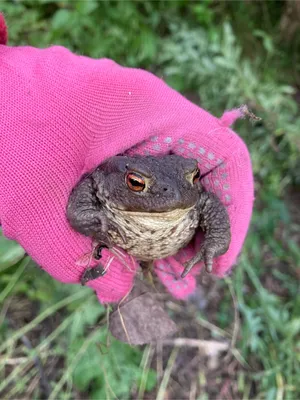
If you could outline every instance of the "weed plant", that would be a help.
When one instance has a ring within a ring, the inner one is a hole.
[[[241,120],[235,127],[247,144],[251,154],[255,179],[256,201],[251,227],[243,251],[231,277],[216,283],[217,292],[223,292],[223,299],[213,316],[198,311],[196,318],[212,321],[230,336],[234,335],[233,298],[241,324],[230,353],[241,364],[231,384],[239,398],[294,399],[300,398],[300,272],[300,216],[296,193],[300,184],[300,136],[299,89],[299,42],[297,38],[286,43],[280,31],[280,21],[285,8],[284,2],[223,2],[209,0],[192,2],[180,1],[86,1],[16,0],[1,2],[0,9],[6,16],[9,27],[10,44],[45,47],[55,43],[65,46],[78,53],[97,58],[109,57],[124,65],[145,68],[163,77],[166,82],[215,115],[220,116],[224,110],[246,104],[262,121],[253,125]],[[57,283],[45,274],[33,263],[20,246],[0,236],[0,392],[3,398],[35,398],[66,399],[143,398],[146,392],[151,392],[155,398],[162,399],[167,394],[172,368],[178,355],[175,348],[169,355],[162,372],[155,368],[153,346],[135,349],[112,339],[107,344],[106,312],[89,289]],[[211,398],[211,388],[203,382],[200,372],[197,381],[197,399]]]

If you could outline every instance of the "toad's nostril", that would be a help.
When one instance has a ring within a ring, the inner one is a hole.
[[[168,191],[168,188],[166,187],[162,189],[165,191]]]

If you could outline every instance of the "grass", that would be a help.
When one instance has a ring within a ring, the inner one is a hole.
[[[169,84],[194,99],[214,114],[219,115],[227,108],[246,103],[263,121],[253,126],[241,121],[236,128],[246,141],[252,157],[256,186],[256,203],[250,231],[236,268],[227,280],[215,280],[206,276],[202,277],[196,295],[188,303],[177,302],[164,295],[164,305],[179,326],[184,345],[159,344],[134,349],[107,336],[106,311],[88,289],[56,282],[35,266],[18,245],[0,236],[0,393],[2,398],[89,398],[93,399],[172,398],[207,399],[212,398],[295,399],[300,397],[300,284],[300,217],[298,209],[300,128],[299,105],[296,100],[299,88],[298,76],[300,67],[297,57],[299,44],[295,36],[287,45],[280,31],[280,19],[285,10],[283,2],[270,1],[261,3],[204,1],[200,2],[119,2],[27,0],[1,3],[0,9],[4,11],[9,23],[11,44],[29,44],[42,47],[54,43],[62,44],[79,53],[97,57],[106,56],[126,65],[146,68],[164,76]],[[228,350],[215,357],[188,345],[188,339],[200,339],[212,343],[228,343]]]

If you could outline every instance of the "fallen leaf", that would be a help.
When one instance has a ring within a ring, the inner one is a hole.
[[[157,294],[150,291],[151,289],[142,282],[138,280],[135,285],[130,294],[122,301],[119,304],[110,316],[109,329],[114,337],[123,342],[133,345],[140,345],[161,340],[175,333],[178,329],[176,325],[169,316],[163,309],[157,298]]]

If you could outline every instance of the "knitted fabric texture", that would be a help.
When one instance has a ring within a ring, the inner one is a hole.
[[[250,158],[245,144],[228,126],[227,120],[232,122],[238,115],[220,120],[190,102],[166,85],[162,80],[143,70],[125,68],[108,59],[97,60],[73,54],[65,48],[56,46],[45,49],[38,49],[30,47],[8,47],[0,44],[0,220],[4,235],[19,242],[33,259],[48,273],[56,279],[66,283],[78,283],[85,268],[78,260],[91,251],[91,240],[73,231],[68,224],[65,213],[68,197],[73,187],[84,173],[92,169],[109,157],[121,153],[158,155],[172,152],[197,159],[202,174],[208,173],[203,182],[206,189],[217,194],[227,208],[231,222],[232,240],[228,252],[214,261],[213,274],[223,277],[235,261],[244,241],[251,215],[253,202],[253,182]],[[138,264],[125,253],[118,251],[114,253],[104,250],[102,261],[107,270],[106,275],[87,284],[96,291],[100,302],[117,302],[131,289]],[[195,276],[200,267],[195,267],[185,279],[178,278],[183,269],[182,262],[193,255],[201,242],[200,234],[195,242],[176,256],[156,262],[155,269],[159,277],[171,293],[178,298],[186,298],[195,288]]]

